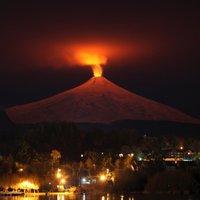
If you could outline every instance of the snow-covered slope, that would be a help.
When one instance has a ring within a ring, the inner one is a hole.
[[[170,121],[174,121],[192,123],[199,123],[199,120],[193,118],[177,110],[170,107],[145,98],[130,92],[120,87],[103,77],[93,77],[85,83],[77,87],[59,94],[55,96],[35,102],[23,105],[12,107],[6,110],[7,114],[12,121],[16,123],[26,123],[49,122],[60,122],[58,121],[77,122],[102,123],[109,123],[118,120],[124,120],[128,119],[133,120],[149,120]]]

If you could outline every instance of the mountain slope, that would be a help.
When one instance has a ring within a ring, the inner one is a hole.
[[[1,110],[0,111],[0,135],[4,133],[9,133],[7,132],[11,133],[15,127],[15,126],[7,116],[5,112]]]
[[[59,94],[55,96],[42,100],[33,103],[12,107],[6,110],[6,112],[10,119],[16,123],[27,123],[50,122],[66,121],[71,122],[108,123],[118,120],[123,120],[127,119],[134,120],[148,120],[171,121],[176,121],[190,123],[199,123],[199,120],[193,118],[177,110],[170,107],[145,98],[130,92],[120,87],[103,77],[93,77],[85,83],[77,87]]]

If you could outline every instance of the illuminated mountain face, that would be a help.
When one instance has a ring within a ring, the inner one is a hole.
[[[173,121],[191,123],[199,123],[199,120],[191,117],[177,110],[170,107],[145,98],[136,94],[130,92],[120,87],[103,77],[93,77],[85,83],[77,87],[59,94],[55,96],[35,102],[23,105],[12,107],[6,110],[7,114],[12,121],[16,123],[27,124],[31,124],[41,122],[73,122],[77,123],[81,122],[98,123],[109,123],[118,120],[148,120]]]

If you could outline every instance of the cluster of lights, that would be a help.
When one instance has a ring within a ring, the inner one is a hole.
[[[88,180],[88,179],[84,177],[84,179],[83,177],[81,181],[82,183],[83,184],[90,184],[90,180]]]
[[[80,157],[83,158],[84,156],[84,154],[80,154]],[[102,157],[104,154],[104,152],[101,152]]]
[[[56,178],[59,179],[60,185],[57,185],[57,188],[63,188],[63,185],[66,183],[66,179],[61,177],[63,177],[63,176],[61,172],[61,169],[58,168],[56,174]]]
[[[101,200],[109,200],[109,194],[107,194],[106,197],[104,196],[101,197]],[[120,200],[124,200],[125,196],[124,195],[120,195]],[[130,198],[132,197],[129,197],[129,200],[134,200],[134,197]]]
[[[61,176],[61,169],[58,169],[56,175],[57,178],[61,178],[62,174]]]
[[[108,168],[107,168],[105,173],[101,174],[99,177],[100,181],[104,182],[110,180],[112,180],[114,183],[114,177]]]
[[[19,188],[31,190],[29,189],[39,189],[39,186],[38,185],[31,182],[27,180],[22,182],[21,182],[17,184],[18,189]]]
[[[125,156],[124,155],[123,153],[119,153],[119,155],[117,155],[121,158]],[[134,157],[134,153],[129,153],[128,156],[130,157]]]

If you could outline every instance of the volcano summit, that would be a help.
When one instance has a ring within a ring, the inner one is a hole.
[[[128,91],[120,87],[103,77],[93,77],[82,85],[59,94],[39,101],[27,104],[13,107],[7,109],[6,112],[9,117],[13,122],[23,124],[32,124],[42,122],[72,122],[79,123],[83,122],[94,123],[110,123],[119,120],[148,120],[169,121],[189,123],[199,123],[200,121],[185,114],[175,109],[148,99]]]

